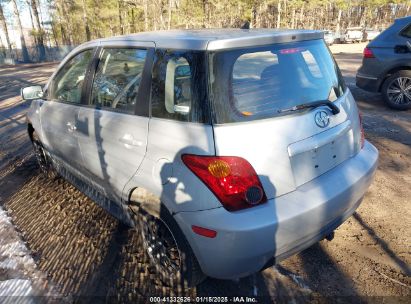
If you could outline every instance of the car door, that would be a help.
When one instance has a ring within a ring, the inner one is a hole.
[[[47,91],[47,99],[40,108],[40,118],[44,143],[53,156],[59,160],[63,161],[69,169],[81,170],[83,167],[83,161],[79,146],[77,134],[77,128],[79,107],[84,101],[84,88],[86,75],[93,57],[94,49],[90,48],[79,52],[68,59],[55,75],[51,81]]]
[[[124,186],[137,171],[146,153],[149,117],[149,93],[151,78],[151,68],[154,49],[154,43],[139,43],[135,44],[116,42],[115,47],[109,44],[101,46],[99,59],[95,64],[95,71],[94,80],[90,87],[89,106],[82,108],[79,113],[79,141],[85,164],[89,177],[104,187],[102,190],[107,197],[116,201],[120,200]]]

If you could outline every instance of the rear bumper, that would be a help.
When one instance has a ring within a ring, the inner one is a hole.
[[[356,78],[356,86],[364,90],[371,92],[379,92],[380,85],[380,81],[375,77],[357,73]]]
[[[277,262],[314,244],[335,229],[349,217],[356,210],[369,186],[377,166],[378,152],[374,146],[367,142],[360,153],[312,181],[301,186],[292,192],[268,201],[266,204],[246,210],[235,212],[229,212],[222,208],[193,212],[178,212],[175,217],[191,246],[205,274],[215,278],[228,279],[243,277],[260,270],[274,257]],[[214,238],[207,238],[194,234],[191,230],[191,225],[196,225],[216,230],[218,235]]]

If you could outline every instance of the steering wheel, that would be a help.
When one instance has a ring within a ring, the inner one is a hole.
[[[112,103],[112,108],[116,108],[121,98],[128,92],[131,87],[141,79],[142,73],[140,73],[136,75],[124,88],[116,97]]]

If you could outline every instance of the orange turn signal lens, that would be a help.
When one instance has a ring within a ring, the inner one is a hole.
[[[244,111],[242,112],[241,113],[245,116],[251,116],[254,114],[252,112]]]
[[[213,160],[208,166],[208,170],[214,177],[221,178],[228,177],[226,176],[230,175],[231,171],[230,165],[226,162],[221,160]]]

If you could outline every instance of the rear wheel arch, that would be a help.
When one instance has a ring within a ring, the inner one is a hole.
[[[166,207],[159,197],[146,188],[142,187],[134,186],[136,187],[132,187],[128,194],[128,199],[127,204],[134,213],[136,207],[142,209],[149,214],[157,218],[160,218],[160,209],[165,207],[170,214],[174,213]]]
[[[400,71],[406,70],[411,71],[411,66],[405,66],[401,65],[403,66],[399,66],[392,68],[386,72],[385,71],[384,77],[381,82],[379,86],[379,90],[377,91],[381,92],[384,84],[387,79],[392,75]]]
[[[135,225],[142,237],[147,239],[145,246],[147,246],[147,240],[153,239],[152,236],[146,235],[150,230],[144,228],[149,225],[150,218],[154,216],[154,220],[159,220],[158,225],[164,224],[171,233],[172,237],[176,243],[180,253],[181,274],[176,277],[171,279],[176,280],[189,286],[194,286],[202,282],[205,278],[200,266],[183,230],[174,217],[174,212],[156,195],[144,188],[140,187],[133,187],[129,193],[128,204],[135,220]],[[151,258],[153,264],[163,279],[169,280],[171,276],[163,271],[158,262],[154,261],[152,256]]]

